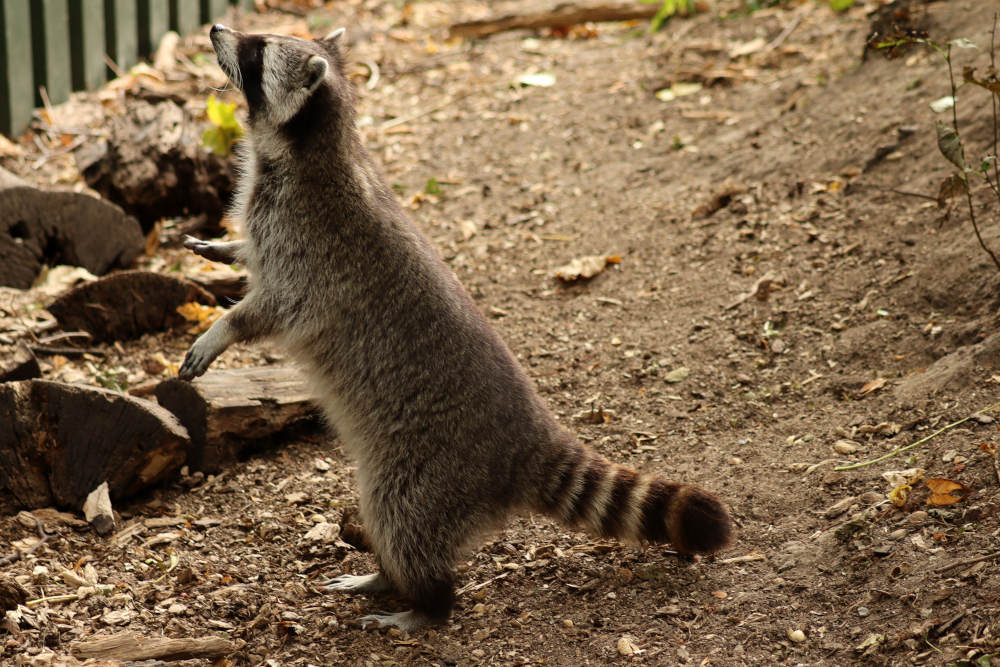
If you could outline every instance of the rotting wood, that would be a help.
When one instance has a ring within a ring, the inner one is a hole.
[[[113,498],[127,497],[160,481],[180,467],[186,457],[190,444],[187,432],[172,414],[153,402],[100,388],[35,379],[0,384],[0,423],[12,425],[0,430],[0,500],[19,507],[36,508],[54,505],[79,510],[90,491],[106,480]]]
[[[166,330],[184,324],[185,320],[176,310],[178,306],[191,301],[214,306],[216,301],[212,295],[191,281],[169,275],[140,271],[126,271],[74,287],[58,297],[47,309],[56,317],[64,329],[87,331],[97,341],[130,340],[149,332]]]
[[[192,445],[188,461],[192,470],[212,473],[237,460],[245,448],[266,446],[279,433],[296,426],[311,426],[317,423],[315,406],[310,402],[304,379],[298,371],[290,367],[275,366],[212,371],[189,383],[175,378],[160,383],[155,392],[158,402],[176,415],[189,432]]]
[[[514,13],[501,16],[453,24],[449,30],[450,37],[473,38],[484,37],[506,31],[519,29],[566,28],[588,22],[604,22],[640,19],[648,19],[654,16],[659,8],[659,4],[641,4],[637,2],[600,2],[587,4],[569,3],[560,3],[549,9],[525,13]]]
[[[79,659],[115,659],[128,661],[155,660],[175,661],[179,660],[220,658],[235,652],[239,646],[235,643],[216,636],[180,638],[141,637],[127,632],[71,643],[70,648],[71,655]]]
[[[66,264],[82,266],[92,273],[102,275],[114,268],[127,268],[144,248],[145,241],[137,221],[113,204],[84,194],[64,191],[52,191],[36,188],[0,168],[0,285],[24,289],[30,287],[44,265]]]
[[[233,189],[233,174],[229,159],[206,151],[200,142],[204,124],[187,109],[170,100],[162,100],[156,103],[136,100],[129,104],[124,114],[112,118],[106,139],[85,144],[74,155],[78,166],[89,186],[137,217],[147,232],[161,218],[206,215],[202,231],[217,236],[224,231],[219,225]]]
[[[31,349],[22,341],[15,346],[12,354],[5,358],[0,358],[0,382],[6,382],[17,381],[40,377],[41,373],[37,359]]]

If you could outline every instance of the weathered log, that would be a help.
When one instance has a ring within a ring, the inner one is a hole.
[[[659,8],[659,4],[642,4],[633,1],[616,3],[602,2],[583,4],[568,2],[560,3],[549,9],[511,14],[479,20],[457,23],[450,26],[449,33],[451,37],[474,38],[483,37],[506,31],[520,29],[557,28],[567,28],[584,23],[648,19],[655,15]]]
[[[170,638],[142,637],[126,632],[72,643],[69,648],[73,656],[79,659],[115,659],[127,661],[161,660],[168,661],[220,658],[237,651],[237,644],[219,637],[211,636],[204,637]]]
[[[43,265],[69,264],[83,267],[95,274],[102,275],[111,269],[128,267],[144,248],[144,238],[136,220],[111,203],[80,193],[39,189],[0,169],[0,285],[24,289],[31,286]]]
[[[188,463],[193,470],[214,473],[238,459],[246,449],[270,445],[278,434],[293,427],[317,425],[316,408],[311,404],[303,377],[291,367],[247,368],[213,371],[191,382],[174,379],[163,381],[155,391],[158,402],[176,415],[189,432],[192,445]]]
[[[245,294],[247,287],[247,274],[243,269],[234,270],[231,266],[204,271],[198,271],[189,275],[189,279],[202,287],[214,296],[218,304],[227,307],[241,300]]]
[[[12,353],[5,357],[0,357],[0,382],[7,382],[23,380],[40,377],[41,373],[37,359],[31,349],[22,341],[15,346]]]
[[[118,273],[75,287],[58,297],[48,308],[65,330],[85,330],[97,341],[125,340],[137,338],[146,333],[165,330],[184,324],[185,320],[176,310],[178,306],[191,301],[215,306],[214,296],[195,284],[182,278],[138,270]]]
[[[107,481],[113,498],[124,498],[160,481],[181,466],[191,445],[186,430],[170,412],[150,401],[95,387],[40,380],[0,383],[0,460],[0,494],[18,506],[36,508],[54,505],[79,510],[88,494],[103,481]]]
[[[217,235],[223,232],[219,224],[231,196],[234,181],[229,159],[212,154],[201,144],[201,135],[207,124],[173,101],[165,100],[155,104],[138,100],[128,105],[125,113],[112,119],[106,140],[85,144],[74,155],[88,185],[138,218],[147,232],[161,218],[206,214],[208,226],[202,231]]]

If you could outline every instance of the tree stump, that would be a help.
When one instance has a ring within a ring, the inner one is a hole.
[[[39,365],[35,356],[31,349],[22,341],[14,347],[12,354],[2,356],[2,348],[0,348],[0,382],[7,382],[23,380],[40,377],[41,373]]]
[[[192,470],[214,473],[236,460],[249,448],[257,448],[273,443],[277,435],[297,426],[314,426],[318,423],[316,409],[310,401],[304,380],[296,370],[286,367],[266,367],[211,371],[191,382],[173,379],[160,383],[155,392],[158,402],[176,415],[188,430],[192,444],[188,462]]]
[[[27,380],[0,384],[0,439],[0,496],[19,507],[36,508],[54,505],[78,511],[90,492],[106,480],[113,498],[124,498],[162,480],[182,465],[190,445],[187,432],[173,415],[153,402],[100,388],[41,380]]]
[[[82,330],[91,334],[95,342],[135,339],[149,332],[160,331],[183,325],[186,321],[176,310],[178,306],[191,301],[214,306],[216,302],[212,295],[192,282],[168,275],[139,271],[120,272],[76,287],[60,296],[47,308],[65,330]]]
[[[136,220],[111,203],[81,193],[41,190],[0,169],[0,285],[24,289],[30,287],[44,265],[69,264],[83,267],[97,275],[102,275],[114,268],[127,268],[144,248],[145,240]]]
[[[229,159],[215,155],[202,146],[201,135],[207,124],[173,101],[165,100],[155,104],[136,100],[129,104],[124,114],[114,117],[110,125],[108,139],[83,145],[75,154],[77,164],[89,186],[137,217],[147,232],[160,218],[201,215],[206,215],[206,233],[217,235],[223,231],[219,224],[231,197],[234,181]]]

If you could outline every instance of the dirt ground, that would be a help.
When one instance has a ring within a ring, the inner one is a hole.
[[[591,446],[615,461],[712,489],[727,501],[739,528],[735,545],[716,557],[688,563],[663,546],[643,548],[600,542],[536,516],[520,516],[457,564],[461,594],[449,624],[410,635],[359,631],[353,622],[366,612],[403,608],[400,601],[321,593],[315,585],[326,576],[373,569],[371,554],[304,538],[317,522],[339,523],[357,502],[351,464],[326,435],[290,441],[210,479],[194,474],[118,507],[121,533],[108,540],[55,515],[44,520],[58,535],[29,557],[0,567],[37,598],[75,592],[63,567],[113,588],[85,599],[36,603],[25,613],[18,633],[0,629],[0,661],[68,655],[73,641],[116,632],[184,638],[214,634],[238,641],[241,648],[221,664],[695,665],[1000,664],[1000,475],[995,452],[998,426],[987,411],[885,461],[841,472],[834,467],[865,462],[927,436],[1000,400],[999,272],[976,242],[962,198],[942,207],[933,200],[951,168],[936,148],[934,100],[950,94],[946,66],[933,51],[913,49],[892,60],[862,52],[877,1],[835,14],[822,2],[796,2],[751,13],[702,13],[649,34],[641,23],[597,24],[564,33],[513,31],[471,43],[446,40],[450,22],[538,6],[531,2],[358,2],[334,2],[306,16],[276,12],[234,21],[250,30],[348,28],[365,136],[394,187],[527,369],[553,410]],[[150,380],[147,359],[159,352],[176,365],[194,337],[175,331],[106,347],[107,357],[46,361],[45,376],[93,383],[103,373],[120,371],[127,385]],[[967,38],[985,48],[955,50],[956,73],[967,63],[986,71],[995,1],[954,0],[912,5],[933,40]],[[957,108],[969,155],[986,154],[993,130],[988,96],[963,88]],[[622,259],[588,281],[564,285],[551,272],[575,257],[617,253]],[[1,161],[20,174],[73,182],[72,162],[56,158],[32,173],[37,145],[24,141],[25,155]],[[0,517],[3,551],[33,544],[35,524],[23,515]],[[168,239],[143,266],[197,271],[201,263]],[[1000,250],[998,204],[979,188],[976,207],[985,242]],[[218,365],[266,364],[282,352],[267,346],[236,346]],[[47,296],[32,291],[1,305],[8,317],[36,317]],[[222,78],[217,74],[181,81],[197,105]],[[961,484],[948,505],[925,482],[936,477]],[[554,74],[552,86],[521,86],[518,76]],[[185,45],[209,54],[205,35]]]

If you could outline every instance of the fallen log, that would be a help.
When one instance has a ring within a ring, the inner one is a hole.
[[[293,368],[276,366],[211,371],[191,382],[173,378],[160,383],[154,391],[158,402],[173,413],[187,429],[192,443],[188,463],[192,470],[213,473],[238,460],[245,451],[273,443],[277,435],[296,427],[311,427],[317,425],[316,410],[311,402],[302,376]]]
[[[450,37],[477,38],[517,29],[566,28],[589,22],[605,22],[652,18],[659,9],[659,4],[642,4],[632,1],[615,3],[603,2],[584,4],[567,2],[558,4],[549,9],[524,13],[515,13],[483,19],[453,24],[449,29]]]
[[[0,169],[0,285],[25,289],[31,286],[43,265],[69,264],[83,267],[97,275],[102,275],[114,268],[127,268],[143,250],[145,241],[137,221],[113,204],[81,193],[43,190],[35,187]]]
[[[142,637],[126,632],[72,643],[70,647],[71,654],[78,659],[116,659],[126,661],[158,660],[171,661],[220,658],[235,652],[239,646],[235,643],[216,636],[177,638]]]
[[[148,332],[161,331],[185,324],[186,320],[176,310],[178,306],[191,301],[214,306],[216,302],[212,295],[194,283],[174,276],[142,271],[130,271],[118,273],[74,287],[58,297],[47,309],[65,330],[83,330],[92,335],[94,342],[135,339]]]
[[[181,466],[191,445],[186,430],[170,412],[150,401],[99,388],[35,379],[0,384],[0,461],[0,499],[19,507],[36,508],[54,505],[78,511],[90,492],[107,480],[111,495],[117,499],[127,497],[162,480]]]

